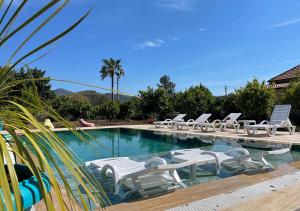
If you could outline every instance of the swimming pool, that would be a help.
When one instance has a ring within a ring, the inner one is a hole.
[[[82,160],[84,162],[98,159],[123,156],[131,158],[135,160],[146,160],[154,156],[158,156],[163,157],[168,160],[170,151],[173,150],[191,148],[200,148],[204,150],[225,151],[238,145],[237,141],[227,140],[219,138],[214,139],[210,138],[197,137],[188,135],[169,134],[165,134],[161,132],[157,132],[144,130],[129,129],[121,128],[112,128],[108,129],[90,130],[86,132],[97,140],[87,137],[88,142],[84,142],[78,138],[71,132],[57,132],[57,133],[69,148],[73,150]],[[188,186],[202,183],[227,177],[234,175],[229,172],[223,171],[217,175],[211,173],[211,169],[210,168],[197,170],[198,176],[199,175],[195,181],[190,181],[187,172],[183,170],[178,172],[180,176]],[[289,153],[278,156],[267,156],[266,159],[276,167],[282,164],[290,163],[291,161],[300,160],[300,151],[293,150]],[[252,158],[259,157],[261,153],[270,148],[281,148],[284,146],[276,145],[265,145],[266,149],[256,148],[257,146],[251,142],[252,146],[250,147],[245,147],[250,153]],[[102,182],[102,184],[107,191],[108,196],[113,204],[122,202],[121,199],[112,194],[112,185],[107,181]],[[72,177],[69,177],[72,188],[77,189],[75,183],[72,183]]]

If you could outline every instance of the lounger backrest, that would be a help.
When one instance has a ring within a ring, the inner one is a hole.
[[[270,124],[276,124],[280,125],[284,124],[288,124],[289,120],[289,116],[291,108],[291,105],[276,105],[272,113],[270,120]]]
[[[231,123],[237,120],[241,115],[241,113],[230,113],[227,117],[222,120],[225,122]]]
[[[205,113],[203,114],[196,119],[195,122],[201,123],[205,123],[212,114],[207,114]]]
[[[185,114],[181,114],[177,115],[174,119],[173,117],[173,121],[178,121],[182,119],[187,115]]]

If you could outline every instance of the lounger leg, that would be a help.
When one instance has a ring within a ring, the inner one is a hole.
[[[118,195],[120,193],[121,185],[119,183],[115,183],[114,187],[115,185],[115,192],[114,190],[115,195]]]
[[[266,129],[268,136],[271,136],[269,137],[274,136],[276,135],[277,127],[274,127],[270,128],[266,128]]]
[[[137,178],[139,177],[135,177],[131,178],[131,179],[135,189],[132,191],[142,191],[143,189],[139,179]]]
[[[234,128],[237,134],[239,133],[240,124],[234,124]]]
[[[291,128],[289,125],[288,130],[291,136],[292,134],[292,126]]]
[[[251,135],[251,129],[250,128],[246,128],[246,131],[248,135]]]
[[[170,170],[169,172],[172,177],[176,183],[178,183],[181,187],[185,188],[186,186],[181,180],[176,170]]]
[[[270,137],[275,136],[276,132],[276,128],[266,128],[267,135]]]
[[[292,135],[296,132],[295,131],[296,127],[294,126],[290,126],[289,125],[288,130],[291,136]]]
[[[213,125],[213,131],[216,132],[217,130],[215,125]],[[207,132],[208,130],[208,125],[207,127]]]
[[[194,164],[190,166],[190,179],[191,181],[195,181],[196,179],[196,172],[197,174],[196,167],[197,169],[196,164]]]
[[[223,124],[221,124],[219,128],[219,131],[223,131]],[[224,129],[225,131],[225,128]]]

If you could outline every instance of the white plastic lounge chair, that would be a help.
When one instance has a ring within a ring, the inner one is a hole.
[[[249,152],[243,148],[236,147],[230,151],[225,153],[226,152],[218,152],[208,151],[202,150],[198,148],[177,150],[171,152],[172,157],[172,161],[176,163],[191,161],[197,162],[193,165],[191,165],[190,176],[193,181],[196,177],[196,166],[205,165],[205,164],[214,163],[216,164],[216,172],[219,172],[222,165],[229,166],[233,168],[237,168],[237,166],[242,169],[257,168],[269,168],[273,166],[265,160],[262,154],[260,160],[256,161],[251,159]],[[285,149],[275,150],[266,152],[266,155],[273,155],[282,154],[290,151],[290,147]],[[239,156],[235,156],[238,152]]]
[[[167,119],[163,121],[158,121],[154,122],[155,127],[157,128],[164,127],[166,124],[169,128],[170,126],[172,127],[178,123],[178,122],[182,122],[184,121],[183,118],[187,115],[185,114],[180,114],[175,117],[176,118],[171,119]]]
[[[163,191],[167,191],[173,189],[177,187],[185,187],[185,184],[181,180],[177,173],[176,169],[185,167],[194,164],[194,161],[189,161],[177,164],[168,164],[165,160],[161,158],[155,157],[151,159],[147,162],[140,162],[132,160],[127,157],[119,157],[115,158],[102,159],[86,162],[86,166],[93,172],[113,178],[114,182],[115,190],[115,194],[117,194],[123,198],[126,198],[128,194],[137,191],[144,197],[153,194]],[[131,189],[132,190],[125,194],[121,188],[122,184]]]
[[[276,105],[273,111],[271,116],[270,121],[265,120],[260,123],[260,124],[253,125],[249,125],[245,126],[245,127],[247,131],[248,135],[255,135],[258,129],[259,130],[265,130],[268,136],[275,136],[278,128],[287,128],[291,136],[295,131],[296,127],[292,125],[290,119],[289,121],[289,116],[291,108],[291,105]]]
[[[230,113],[228,116],[221,121],[220,130],[221,131],[226,130],[227,127],[233,127],[237,133],[238,131],[240,126],[237,121],[237,120],[241,115],[241,113]]]
[[[180,130],[184,128],[185,126],[188,130],[191,126],[191,128],[194,128],[198,126],[198,124],[205,123],[209,123],[208,120],[208,118],[213,114],[208,114],[204,113],[195,120],[194,119],[190,119],[186,122],[181,122],[177,123],[177,129]]]
[[[228,127],[234,127],[235,131],[238,132],[240,126],[237,121],[237,120],[241,115],[241,113],[230,113],[229,115],[222,120],[217,120],[219,119],[212,121],[214,122],[208,123],[204,123],[198,124],[198,128],[199,126],[202,132],[207,132],[209,128],[213,128],[213,131],[216,131],[217,127],[218,126],[219,126],[219,130],[222,131],[226,129]]]

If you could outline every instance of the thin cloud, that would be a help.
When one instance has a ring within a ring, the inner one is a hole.
[[[176,36],[173,36],[171,39],[174,41],[178,41],[180,39]]]
[[[202,27],[198,28],[197,27],[197,31],[203,32],[207,31],[207,29]]]
[[[285,27],[290,25],[299,23],[300,22],[300,18],[297,18],[293,19],[283,22],[278,23],[270,26],[269,28],[274,28]]]
[[[157,4],[160,7],[171,9],[177,10],[180,11],[189,11],[193,9],[193,5],[195,1],[196,0],[159,0]]]
[[[136,50],[143,50],[151,48],[158,48],[162,47],[165,43],[165,41],[161,39],[158,39],[154,40],[148,40],[141,43],[135,44],[137,45],[133,48]]]

